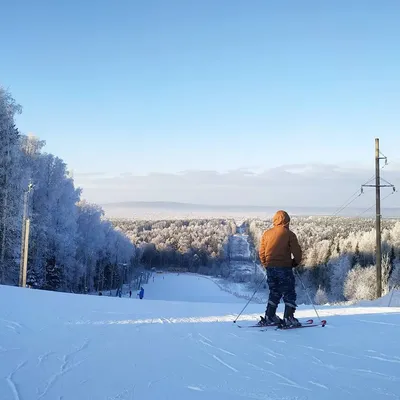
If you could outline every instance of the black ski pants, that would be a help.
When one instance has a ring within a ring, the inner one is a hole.
[[[280,301],[282,297],[285,304],[294,308],[298,307],[296,304],[295,279],[292,268],[288,267],[266,267],[267,276],[267,280],[269,288],[269,302],[271,305],[278,306]]]

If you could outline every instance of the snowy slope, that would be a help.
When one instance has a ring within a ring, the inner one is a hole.
[[[244,301],[226,292],[219,290],[215,283],[211,279],[207,279],[201,276],[188,274],[165,273],[163,274],[154,274],[154,283],[152,277],[148,284],[144,286],[146,299],[159,300],[193,302],[221,303],[242,303]]]
[[[212,281],[194,276],[159,275],[145,287],[145,299],[71,295],[0,286],[0,400],[79,400],[102,399],[106,400],[159,399],[286,399],[400,399],[400,308],[360,307],[327,307],[319,309],[321,316],[327,317],[329,325],[324,328],[313,328],[298,330],[261,332],[256,329],[240,329],[231,322],[244,303],[220,291]],[[246,311],[244,319],[249,321],[263,311],[263,306],[252,304]],[[298,317],[313,317],[313,310],[305,308],[298,311]],[[184,301],[187,294],[189,301]]]

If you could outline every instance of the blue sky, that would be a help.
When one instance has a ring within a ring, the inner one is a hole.
[[[394,0],[284,1],[187,0],[105,1],[23,1],[3,3],[0,33],[4,39],[1,50],[0,83],[10,90],[24,110],[16,122],[23,133],[32,132],[47,142],[46,150],[63,158],[77,175],[91,173],[147,175],[152,172],[175,173],[190,170],[209,170],[221,172],[245,168],[262,171],[288,164],[324,164],[373,169],[374,136],[380,136],[383,153],[397,159],[400,142],[398,111],[400,107],[400,54],[398,50],[400,37],[400,1]],[[164,194],[152,194],[153,199],[171,199]],[[131,199],[138,198],[133,189]]]

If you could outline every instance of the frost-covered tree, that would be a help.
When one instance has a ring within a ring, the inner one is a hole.
[[[320,286],[317,291],[315,296],[314,300],[316,304],[321,305],[328,303],[328,298],[326,293],[324,289]]]
[[[77,253],[76,259],[79,267],[74,274],[75,280],[79,281],[79,285],[80,291],[84,291],[113,289],[117,288],[121,281],[128,281],[132,276],[134,264],[135,252],[135,248],[132,243],[124,233],[114,227],[109,221],[104,219],[104,211],[97,205],[89,203],[85,201],[80,201],[77,206],[78,208],[78,230]]]
[[[32,196],[32,227],[30,253],[30,257],[32,268],[30,279],[36,282],[40,282],[43,287],[50,290],[66,289],[71,287],[74,283],[71,279],[75,262],[77,230],[77,213],[76,204],[79,199],[80,191],[75,188],[72,180],[68,175],[65,163],[60,159],[50,154],[43,154],[35,159],[32,177],[34,188]],[[35,276],[38,272],[41,276]]]
[[[9,93],[0,87],[0,283],[18,284],[21,254],[23,198],[29,183],[33,184],[33,189],[28,199],[28,213],[31,223],[29,246],[27,284],[32,287],[53,290],[81,291],[92,290],[106,285],[113,288],[131,277],[134,264],[135,245],[124,234],[105,219],[103,211],[97,205],[90,205],[80,200],[81,191],[76,187],[68,172],[66,163],[56,156],[42,152],[45,142],[34,136],[25,136],[20,134],[14,124],[14,116],[21,110]],[[112,278],[109,282],[105,282],[106,268],[113,271]]]
[[[393,266],[392,273],[389,279],[389,290],[393,290],[395,288],[400,288],[400,260],[398,261],[396,261]]]
[[[376,295],[376,269],[374,266],[366,267],[361,267],[360,265],[356,265],[353,269],[351,269],[347,275],[344,285],[344,295],[347,300],[373,300]]]
[[[14,116],[21,111],[21,107],[17,104],[10,94],[0,86],[0,283],[16,283],[16,275],[19,269],[20,247],[20,243],[22,224],[22,202],[23,170],[21,166],[20,135],[14,123]]]

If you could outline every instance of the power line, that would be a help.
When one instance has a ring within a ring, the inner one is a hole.
[[[355,217],[357,218],[359,217],[370,210],[375,207],[375,204],[373,204],[373,205],[366,209],[362,212]],[[394,191],[390,193],[381,200],[381,202],[382,202],[389,197],[394,194],[398,192],[399,191],[395,190]]]
[[[334,213],[332,215],[333,217],[336,216],[342,211],[346,208],[356,200],[363,194],[363,192],[359,192],[359,194],[351,200],[346,203]],[[358,193],[358,192],[359,191],[355,192]]]
[[[374,173],[361,187],[361,194],[359,190],[355,192],[339,207],[337,209],[334,213],[331,214],[331,218],[332,217],[336,216],[350,205],[363,194],[363,186],[374,180],[375,180],[376,176]],[[398,160],[400,161],[400,158],[392,160],[388,163],[387,158],[380,150],[379,153],[385,161],[385,162],[381,168],[382,169],[391,164],[392,164]],[[372,206],[355,217],[358,217],[371,209],[374,206]],[[390,183],[384,179],[382,178],[380,179],[389,185],[391,187]],[[390,196],[386,196],[383,200]],[[393,192],[394,193],[390,193],[390,195],[395,193]]]
[[[333,217],[338,215],[339,213],[345,209],[357,199],[364,193],[362,186],[361,189],[362,190],[358,190],[344,202],[331,216]],[[375,175],[372,175],[365,183],[364,185],[369,183],[370,182],[375,179]]]
[[[337,208],[337,210],[331,215],[333,216],[337,214],[342,208],[342,207],[346,205],[349,200],[353,198],[353,197],[359,193],[359,190],[358,190],[352,194],[341,206]]]

